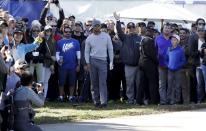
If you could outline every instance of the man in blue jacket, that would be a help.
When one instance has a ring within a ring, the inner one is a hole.
[[[168,80],[167,99],[169,104],[176,104],[180,103],[181,99],[181,73],[180,69],[185,65],[186,61],[185,55],[183,50],[179,44],[180,40],[180,37],[178,35],[174,34],[173,36],[172,34],[171,40],[172,46],[168,48],[167,55],[167,59],[166,57],[167,62],[168,72]]]

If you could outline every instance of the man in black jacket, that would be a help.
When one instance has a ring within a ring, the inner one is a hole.
[[[157,53],[154,40],[153,37],[153,29],[149,28],[146,29],[145,36],[143,36],[141,43],[140,58],[139,62],[140,74],[140,83],[139,87],[137,91],[137,102],[138,104],[142,104],[143,103],[142,99],[144,99],[144,104],[148,105],[148,102],[152,104],[156,104],[159,102],[158,79],[158,64]]]
[[[117,33],[120,39],[123,43],[122,49],[121,53],[123,62],[125,65],[125,73],[126,79],[127,89],[126,93],[128,98],[128,103],[130,104],[134,104],[135,102],[135,87],[137,88],[139,84],[139,80],[138,73],[139,69],[138,68],[140,52],[139,50],[140,46],[141,37],[136,34],[135,24],[133,22],[129,22],[127,25],[128,30],[128,34],[126,34],[122,31],[121,26],[120,19],[120,15],[117,15],[115,11],[114,16],[117,21],[116,25],[117,31]],[[135,85],[136,83],[136,87]]]

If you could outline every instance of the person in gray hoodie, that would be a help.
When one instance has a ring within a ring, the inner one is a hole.
[[[101,27],[100,28],[101,22],[97,20],[93,20],[92,25],[93,29],[93,33],[91,35],[90,34],[86,40],[85,54],[85,58],[87,65],[87,70],[91,71],[90,72],[92,83],[92,88],[91,88],[93,100],[96,107],[106,107],[107,105],[107,82],[106,84],[107,76],[107,55],[110,55],[109,56],[110,64],[110,69],[114,68],[113,67],[113,59],[114,55],[113,52],[113,48],[111,38],[108,33],[102,32],[100,31]]]

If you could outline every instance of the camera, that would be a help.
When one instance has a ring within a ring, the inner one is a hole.
[[[5,45],[5,50],[8,50],[8,45]]]
[[[39,93],[38,92],[37,88],[41,87],[43,85],[42,82],[36,83],[37,82],[33,82],[32,87],[32,89],[35,93]]]
[[[31,86],[36,87],[41,87],[42,85],[42,83],[33,83],[33,85]]]
[[[57,5],[59,4],[59,0],[54,0],[51,2]]]

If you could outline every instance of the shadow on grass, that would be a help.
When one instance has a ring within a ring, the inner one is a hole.
[[[162,128],[178,129],[180,127],[174,126],[153,126],[155,125],[147,126],[149,125],[144,126],[140,126],[136,125],[134,126],[130,124],[125,124],[107,123],[89,122],[80,122],[76,123],[65,123],[58,125],[46,124],[48,125],[41,125],[41,128],[45,131],[54,131],[54,126],[55,128],[55,130],[68,131],[66,130],[73,131],[101,131],[114,131],[112,130],[119,131],[132,131],[143,130],[142,128],[149,130],[155,130],[157,127],[157,129]]]
[[[57,123],[66,122],[75,122],[77,116],[68,116],[58,117],[44,116],[45,117],[41,117],[35,118],[35,123],[38,124],[43,124],[41,123],[48,124],[53,124],[59,122]]]
[[[74,106],[68,103],[63,103],[51,102],[47,102],[45,106],[46,107],[50,109],[68,109],[85,110],[108,110],[125,109],[130,109],[134,108],[141,109],[150,109],[157,110],[174,111],[178,111],[191,110],[195,109],[206,108],[206,103],[198,104],[180,105],[153,105],[143,106],[135,105],[131,105],[120,103],[118,103],[108,104],[108,107],[102,109],[94,107],[95,106],[91,103],[82,103]]]
[[[136,131],[135,127],[136,128],[138,127],[130,125],[124,124],[107,123],[85,122],[79,122],[77,123],[64,123],[60,125],[41,125],[41,128],[45,131],[54,131],[54,126],[55,128],[55,130],[68,131],[66,130],[75,131],[83,131],[81,130],[88,131],[100,131],[98,130],[104,131],[102,130],[106,131],[117,130],[123,131],[127,130],[132,131]]]
[[[143,106],[131,105],[123,104],[119,103],[109,104],[107,108],[99,109],[100,108],[95,108],[92,103],[80,104],[76,106],[75,107],[68,103],[47,102],[45,106],[37,111],[37,114],[41,114],[34,120],[39,124],[40,123],[55,123],[70,122],[74,122],[84,120],[93,120],[105,118],[111,118],[123,116],[134,116],[153,114],[157,114],[169,112],[180,111],[194,110],[197,109],[206,108],[206,104],[205,103],[201,104],[178,105],[155,105]]]

